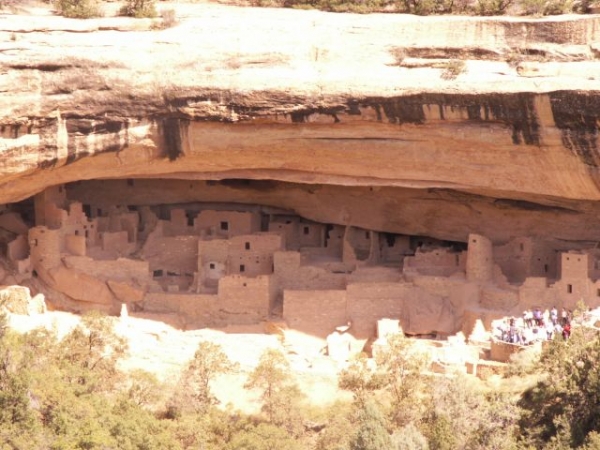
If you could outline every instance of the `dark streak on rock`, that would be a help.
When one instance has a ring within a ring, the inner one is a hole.
[[[566,214],[579,214],[579,211],[567,208],[556,206],[545,205],[528,201],[507,199],[498,199],[494,201],[494,206],[503,209],[515,209],[529,211],[544,212]]]
[[[232,178],[228,179],[224,179],[217,182],[224,186],[234,189],[248,189],[257,191],[262,192],[266,192],[275,190],[278,186],[278,182],[273,180],[259,180],[241,179]]]
[[[512,139],[514,144],[540,145],[540,128],[534,105],[535,94],[521,93],[519,94],[491,94],[471,95],[423,94],[389,99],[381,98],[365,99],[361,102],[366,106],[377,107],[381,106],[390,123],[401,124],[407,123],[422,124],[426,121],[424,107],[432,105],[438,105],[441,119],[445,120],[443,111],[446,107],[466,110],[468,119],[472,121],[497,121],[510,125]]]
[[[414,139],[395,138],[363,137],[317,137],[315,138],[306,138],[306,140],[327,141],[375,141],[406,142],[421,142],[424,140]]]
[[[550,94],[551,107],[555,124],[561,131],[562,144],[581,159],[586,165],[596,168],[600,167],[600,154],[598,144],[598,131],[600,120],[600,98],[597,94],[585,93],[578,93],[561,91]]]
[[[172,162],[184,154],[182,142],[183,142],[183,138],[187,136],[189,125],[189,120],[173,117],[163,118],[161,125],[165,151],[168,158]]]

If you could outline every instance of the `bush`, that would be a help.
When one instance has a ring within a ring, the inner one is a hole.
[[[483,16],[504,15],[508,7],[512,4],[512,0],[478,0],[475,9],[475,14]]]
[[[546,375],[539,383],[524,393],[520,401],[522,412],[520,420],[521,432],[527,444],[539,448],[543,447],[545,443],[552,441],[563,444],[562,448],[577,447],[598,438],[590,433],[600,431],[600,373],[598,369],[600,362],[600,334],[596,330],[579,327],[573,331],[568,341],[556,340],[545,346],[538,365],[538,370]]]
[[[126,4],[122,7],[120,11],[120,15],[125,16],[139,18],[152,18],[157,17],[157,12],[155,6],[155,0],[127,0]]]
[[[94,17],[98,17],[102,15],[98,4],[97,0],[57,0],[56,5],[59,14],[71,18],[76,18],[85,19]]]
[[[521,5],[525,14],[537,16],[556,15],[572,12],[573,8],[573,0],[522,0]]]
[[[466,65],[464,60],[453,59],[448,62],[445,66],[444,70],[441,75],[441,78],[445,80],[452,80],[458,77],[458,76],[466,71]]]
[[[177,25],[178,21],[177,22],[176,14],[174,9],[169,9],[165,10],[162,10],[161,13],[162,23],[164,28],[169,28],[174,26]]]
[[[369,400],[362,405],[356,404],[359,408],[357,412],[357,428],[356,432],[350,441],[350,450],[392,450],[393,446],[391,438],[386,428],[385,420],[377,405],[373,401]]]

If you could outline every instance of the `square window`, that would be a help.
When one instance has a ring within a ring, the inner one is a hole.
[[[225,221],[221,221],[223,222],[220,222],[220,229],[224,231],[228,231],[229,229],[229,223]]]
[[[215,265],[214,263],[210,263],[209,266],[210,269],[215,269]]]

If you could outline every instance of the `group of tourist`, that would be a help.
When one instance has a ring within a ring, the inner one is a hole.
[[[539,307],[532,310],[524,310],[522,319],[513,317],[505,319],[497,328],[498,335],[496,337],[505,342],[522,345],[530,345],[537,341],[552,340],[556,335],[561,336],[566,340],[570,337],[571,331],[572,311],[562,308],[560,316],[556,307],[553,307],[550,311],[546,310],[543,313]]]

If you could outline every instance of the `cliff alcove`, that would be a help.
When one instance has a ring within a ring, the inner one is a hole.
[[[598,302],[599,180],[597,139],[600,114],[599,20],[597,16],[544,19],[333,15],[314,11],[235,9],[221,5],[192,5],[175,28],[157,30],[150,21],[116,18],[79,21],[55,17],[13,16],[0,22],[2,96],[0,100],[0,192],[2,239],[13,278],[46,292],[57,306],[78,310],[100,308],[115,314],[125,302],[134,314],[153,314],[184,328],[264,320],[275,313],[300,330],[321,336],[351,319],[358,337],[372,338],[378,318],[399,317],[404,330],[413,334],[470,332],[476,318],[486,321],[536,305],[572,306],[581,298],[594,307]],[[463,72],[445,76],[445,68],[455,59],[463,60]],[[240,32],[255,23],[251,36]]]

